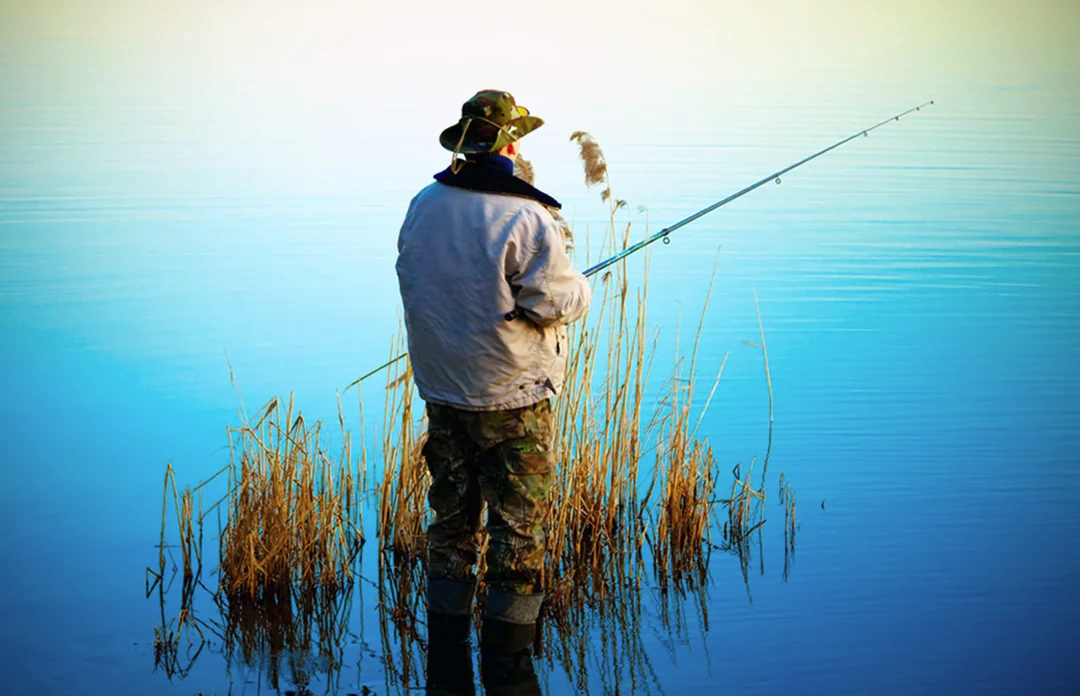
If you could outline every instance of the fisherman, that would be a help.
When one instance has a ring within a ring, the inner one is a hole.
[[[521,138],[544,124],[503,91],[482,90],[463,104],[460,121],[441,132],[439,143],[453,153],[449,167],[412,199],[400,232],[396,263],[414,378],[427,409],[428,431],[423,453],[432,478],[427,498],[435,516],[428,528],[428,689],[465,693],[473,689],[469,636],[483,508],[487,507],[486,604],[481,637],[483,681],[488,690],[511,686],[523,664],[536,683],[529,656],[544,591],[542,577],[554,462],[552,457],[553,401],[563,384],[568,346],[564,326],[585,316],[592,296],[587,280],[568,259],[562,229],[551,215],[561,204],[514,174]]]

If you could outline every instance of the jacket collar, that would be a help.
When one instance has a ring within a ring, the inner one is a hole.
[[[493,154],[488,154],[469,158],[456,175],[448,168],[434,175],[434,179],[442,184],[475,191],[515,196],[534,200],[546,206],[560,210],[561,204],[554,198],[521,179],[513,175],[513,162],[508,158]]]

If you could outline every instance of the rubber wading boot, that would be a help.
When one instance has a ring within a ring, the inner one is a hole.
[[[426,693],[444,696],[474,696],[475,688],[470,639],[471,617],[467,615],[450,615],[431,613],[428,616],[428,644]]]
[[[535,638],[536,625],[543,594],[515,594],[492,588],[488,594],[486,612],[482,627],[481,644],[481,680],[488,696],[538,696],[542,694],[533,665],[531,648]]]
[[[540,696],[542,692],[533,665],[531,649],[535,635],[535,624],[515,624],[489,618],[484,619],[481,641],[481,681],[488,696]]]
[[[473,696],[475,692],[470,636],[473,597],[476,583],[440,578],[429,578],[427,590],[428,606],[428,645],[426,693],[444,696]]]

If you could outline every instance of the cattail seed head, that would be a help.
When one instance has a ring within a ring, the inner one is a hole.
[[[607,164],[600,146],[591,135],[583,131],[576,131],[570,137],[571,141],[576,141],[579,145],[580,150],[579,154],[584,166],[586,186],[596,185],[605,181],[607,173]]]

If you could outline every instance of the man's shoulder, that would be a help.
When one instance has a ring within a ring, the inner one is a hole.
[[[437,181],[424,187],[413,198],[411,206],[426,204],[474,205],[480,207],[494,208],[503,214],[520,214],[527,217],[535,217],[544,222],[549,222],[553,219],[547,206],[531,198],[510,194],[476,190],[444,184]]]
[[[432,182],[419,190],[413,197],[410,203],[414,205],[419,202],[432,197],[433,195],[437,195],[446,187],[438,182]]]

